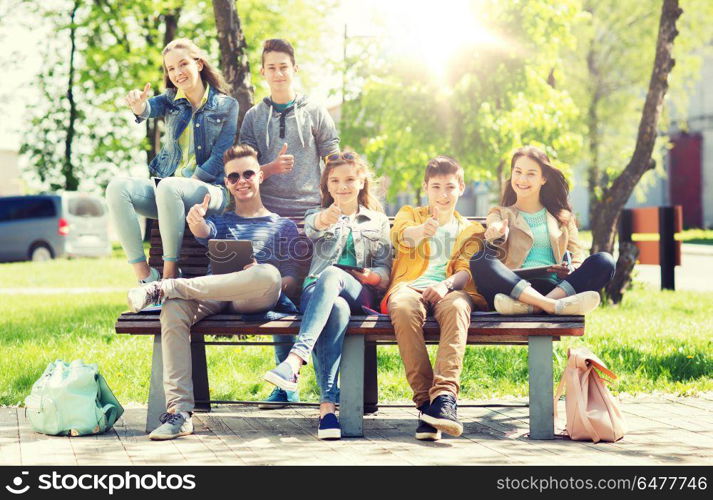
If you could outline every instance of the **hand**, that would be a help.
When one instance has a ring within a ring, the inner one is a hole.
[[[506,240],[509,234],[509,222],[506,218],[505,220],[498,221],[488,225],[488,226],[485,232],[485,236],[486,240],[497,240],[502,238]]]
[[[189,225],[197,224],[205,221],[205,218],[211,198],[209,194],[206,194],[202,203],[193,205],[187,214],[186,219]]]
[[[286,154],[288,143],[284,143],[282,148],[278,154],[277,158],[271,163],[270,173],[271,175],[288,173],[292,171],[294,166],[294,156],[290,154]]]
[[[372,271],[368,268],[365,268],[363,272],[352,270],[348,271],[361,283],[366,285],[377,286],[381,280],[381,276],[377,273]]]
[[[564,264],[559,264],[552,266],[548,267],[547,271],[550,272],[556,273],[558,278],[564,278],[568,276],[571,272],[571,270]]]
[[[439,283],[439,284],[430,286],[423,291],[422,296],[424,300],[434,306],[444,298],[449,291],[444,283]]]
[[[437,228],[438,230],[439,224],[438,220],[439,214],[439,210],[436,206],[432,208],[431,216],[422,226],[424,237],[429,238],[435,235]]]
[[[126,97],[125,100],[127,104],[135,115],[140,115],[145,109],[151,87],[151,83],[146,83],[143,91],[135,90],[131,90]]]
[[[342,210],[339,206],[339,202],[335,200],[331,206],[324,210],[319,214],[321,224],[326,227],[329,227],[337,223],[342,214]]]

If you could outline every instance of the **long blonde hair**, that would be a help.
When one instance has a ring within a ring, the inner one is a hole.
[[[328,190],[328,180],[329,174],[334,168],[344,165],[351,165],[356,168],[357,174],[364,181],[364,185],[358,195],[358,204],[375,211],[384,212],[383,206],[373,194],[369,190],[376,187],[371,170],[366,162],[354,153],[354,159],[346,159],[341,157],[337,160],[327,161],[321,176],[320,185],[321,193],[322,207],[329,207],[335,202]]]
[[[178,38],[168,43],[162,52],[162,56],[164,56],[173,49],[184,49],[188,51],[188,55],[197,61],[202,61],[203,67],[200,73],[203,82],[207,83],[217,91],[230,96],[231,89],[225,80],[221,72],[208,61],[205,53],[196,45],[190,40],[186,38]],[[164,59],[163,65],[164,73],[164,83],[166,88],[176,88],[169,78]]]

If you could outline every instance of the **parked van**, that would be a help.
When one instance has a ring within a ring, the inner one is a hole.
[[[66,255],[73,256],[100,256],[109,255],[111,251],[107,228],[108,223],[107,212],[102,199],[93,195],[72,192],[59,195],[43,195],[0,197],[0,261],[14,261],[23,260],[42,261]]]

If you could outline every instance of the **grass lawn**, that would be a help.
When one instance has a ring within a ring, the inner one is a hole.
[[[68,295],[20,294],[0,296],[0,404],[13,405],[22,402],[48,363],[57,359],[71,360],[78,358],[98,364],[120,401],[146,403],[150,369],[151,339],[113,334],[114,320],[126,307],[123,292]],[[568,346],[586,344],[605,361],[620,378],[612,385],[613,391],[633,393],[657,391],[686,394],[713,390],[713,316],[709,312],[713,303],[713,293],[660,291],[639,286],[625,295],[624,303],[617,307],[602,307],[587,317],[587,335],[581,339],[568,339],[556,344],[555,372],[560,373],[564,365]],[[121,257],[98,260],[83,259],[37,263],[0,264],[0,287],[128,287],[133,283],[130,270]],[[462,398],[484,398],[527,395],[527,368],[526,349],[516,346],[480,346],[468,348],[462,378]],[[261,379],[262,373],[273,365],[272,347],[208,347],[208,358],[212,396],[216,399],[258,399],[267,395],[272,388]],[[396,346],[379,347],[379,381],[381,401],[409,400],[410,395]],[[307,368],[301,383],[303,399],[317,401],[317,389],[311,369]]]

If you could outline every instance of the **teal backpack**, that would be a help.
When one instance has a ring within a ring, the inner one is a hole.
[[[75,360],[70,363],[58,360],[49,364],[42,375],[33,385],[30,395],[25,399],[26,415],[33,428],[37,432],[50,435],[67,435],[76,436],[102,433],[111,428],[120,417],[124,410],[109,388],[105,380],[99,372],[96,364],[85,364],[80,360]]]

